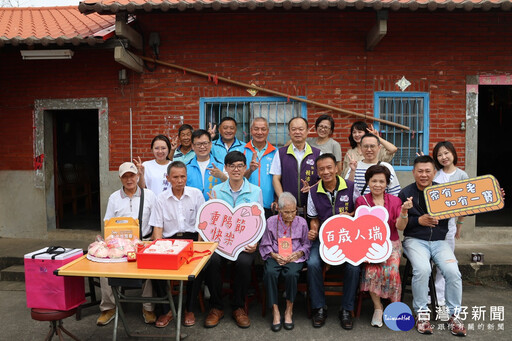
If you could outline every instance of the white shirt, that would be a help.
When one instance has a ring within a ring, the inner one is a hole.
[[[279,152],[276,152],[272,161],[272,163],[270,169],[270,174],[275,175],[280,175],[282,174],[280,158]],[[303,150],[298,150],[292,142],[292,146],[295,157],[297,161],[298,167],[299,171],[300,170],[300,166],[305,154],[306,148],[306,143]]]
[[[202,192],[196,188],[185,186],[183,195],[178,199],[173,193],[171,188],[159,194],[156,200],[156,204],[150,218],[150,225],[163,228],[163,238],[169,238],[177,233],[190,232],[195,232],[195,226],[196,220],[199,214],[199,208],[205,201]]]
[[[144,176],[146,187],[152,191],[157,195],[171,187],[167,179],[167,168],[170,162],[164,165],[157,164],[156,160],[152,160],[143,162],[144,170]]]
[[[206,169],[210,162],[210,159],[209,159],[205,161],[201,161],[197,160],[197,162],[201,172],[201,176],[203,183],[203,188],[204,186],[204,182]]]
[[[141,191],[138,186],[137,192],[131,198],[121,189],[111,194],[109,198],[104,219],[106,221],[115,217],[131,217],[138,220],[139,212]],[[143,236],[140,236],[140,240],[144,236],[149,234],[152,232],[149,221],[151,214],[155,207],[156,201],[156,195],[150,190],[144,188],[144,197],[142,221],[142,232]]]

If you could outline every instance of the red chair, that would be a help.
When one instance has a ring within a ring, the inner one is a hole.
[[[76,308],[66,311],[53,310],[45,309],[31,308],[31,315],[32,319],[39,321],[50,321],[50,330],[46,336],[45,341],[51,340],[53,338],[53,334],[59,336],[59,340],[64,340],[62,333],[65,333],[73,339],[78,341],[79,339],[64,328],[62,320],[75,314],[76,312]]]

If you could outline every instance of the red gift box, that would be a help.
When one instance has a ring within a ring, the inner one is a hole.
[[[29,253],[24,256],[24,261],[26,292],[27,307],[32,308],[63,310],[70,310],[85,302],[84,277],[68,277],[55,275],[54,271],[73,260],[83,255],[83,249],[65,249],[61,247],[50,247]]]
[[[159,239],[146,246],[141,250],[137,250],[137,268],[148,269],[157,269],[178,270],[183,264],[188,262],[192,257],[194,252],[193,249],[193,240],[179,239]],[[144,252],[159,241],[170,241],[174,244],[175,241],[186,244],[178,253],[152,253]]]

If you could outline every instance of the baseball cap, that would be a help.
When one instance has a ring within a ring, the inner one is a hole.
[[[131,162],[126,162],[122,164],[121,164],[119,168],[119,176],[122,177],[126,172],[130,172],[136,174],[138,174],[138,171],[136,166]]]

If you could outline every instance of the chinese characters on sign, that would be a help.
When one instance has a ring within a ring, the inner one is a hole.
[[[428,213],[432,216],[440,219],[444,219],[452,217],[468,215],[490,211],[498,210],[504,207],[504,202],[502,198],[498,181],[491,175],[487,175],[479,177],[431,186],[425,189],[424,193],[427,206]]]
[[[372,263],[379,263],[385,261],[391,254],[390,230],[387,223],[388,217],[388,211],[383,207],[373,207],[361,206],[356,210],[354,218],[347,215],[335,215],[326,220],[322,225],[319,232],[320,244],[320,255],[324,262],[333,265],[337,265],[348,262],[354,265],[358,265],[365,261]]]
[[[232,209],[230,205],[222,200],[217,199],[213,199],[204,203],[199,210],[199,217],[196,221],[196,229],[205,241],[217,242],[218,246],[215,252],[228,259],[233,261],[237,259],[239,253],[243,251],[245,246],[257,243],[261,238],[264,232],[266,225],[263,208],[258,204],[253,203],[240,205]]]
[[[466,306],[461,306],[459,310],[454,313],[459,319],[465,323],[467,330],[476,330],[501,331],[505,330],[504,320],[505,322],[505,315],[504,306],[474,306],[470,307]],[[450,315],[446,306],[438,306],[435,312],[436,320],[437,324],[433,324],[437,330],[442,330],[446,329],[446,323],[449,319]],[[418,311],[418,318],[424,318],[430,320],[432,312],[429,308]]]

